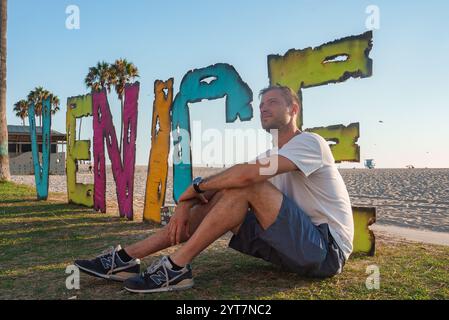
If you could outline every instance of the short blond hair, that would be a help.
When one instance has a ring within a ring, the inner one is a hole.
[[[300,108],[302,107],[301,100],[297,93],[289,87],[285,86],[282,86],[278,84],[277,85],[273,85],[268,87],[261,90],[259,94],[259,98],[268,92],[272,91],[273,90],[280,90],[283,97],[289,106],[293,105],[293,103],[296,103]]]

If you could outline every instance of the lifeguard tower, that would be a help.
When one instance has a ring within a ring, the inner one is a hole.
[[[364,163],[365,167],[366,168],[370,169],[374,169],[375,167],[375,163],[374,159],[366,159]]]

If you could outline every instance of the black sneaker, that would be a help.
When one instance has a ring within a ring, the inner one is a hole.
[[[166,255],[159,260],[155,261],[146,271],[139,275],[128,279],[124,283],[125,289],[131,292],[138,293],[146,293],[161,292],[177,290],[184,290],[193,287],[194,283],[190,264],[178,271],[172,270],[172,265]]]
[[[90,260],[76,260],[74,264],[82,271],[93,276],[105,279],[117,281],[124,281],[129,278],[138,275],[140,272],[140,259],[134,259],[128,262],[123,262],[120,258],[117,253],[121,249],[120,245],[115,248],[111,248],[94,259]]]

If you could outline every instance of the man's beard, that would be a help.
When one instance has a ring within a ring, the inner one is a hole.
[[[262,128],[269,133],[270,133],[270,130],[274,129],[278,129],[282,126],[280,122],[275,119],[273,119],[273,120],[265,124],[264,124],[262,120]]]
[[[275,130],[279,129],[279,124],[278,124],[275,122],[270,122],[272,123],[268,123],[264,125],[265,124],[262,124],[262,128],[267,132],[270,133],[270,130],[277,129]]]

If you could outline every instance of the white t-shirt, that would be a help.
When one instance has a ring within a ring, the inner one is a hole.
[[[303,132],[294,137],[278,150],[277,153],[293,162],[301,171],[293,171],[277,175],[269,179],[271,183],[292,200],[310,217],[313,224],[317,226],[324,223],[328,223],[331,234],[347,259],[350,255],[353,249],[354,225],[349,195],[343,179],[337,168],[329,146],[325,139],[316,133]]]

